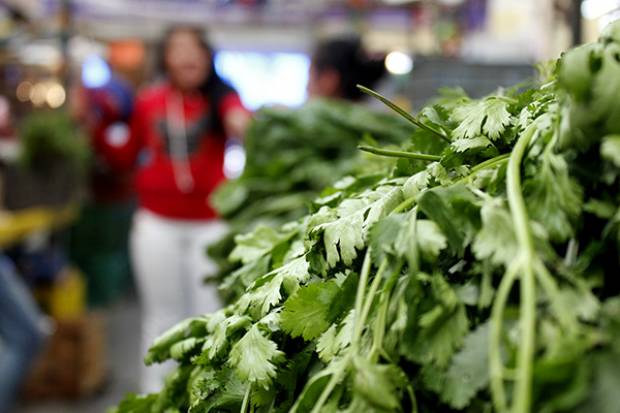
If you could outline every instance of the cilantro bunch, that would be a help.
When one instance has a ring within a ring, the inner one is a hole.
[[[117,412],[512,412],[569,412],[616,413],[620,407],[620,259],[620,154],[619,135],[620,93],[620,22],[608,28],[597,43],[572,50],[551,66],[549,76],[539,86],[524,90],[509,90],[476,100],[460,94],[445,95],[414,117],[369,90],[417,127],[410,141],[398,150],[363,146],[368,155],[393,159],[392,167],[383,173],[361,173],[341,179],[312,203],[311,213],[276,230],[264,226],[238,238],[232,257],[243,265],[224,282],[248,285],[243,295],[221,311],[183,321],[157,340],[146,357],[147,364],[174,358],[180,364],[159,394],[127,397],[118,407]]]
[[[346,102],[326,100],[314,100],[299,109],[264,108],[257,113],[246,134],[245,143],[247,158],[242,176],[221,186],[211,198],[211,202],[221,216],[225,218],[231,229],[229,235],[209,249],[210,256],[218,262],[221,274],[214,278],[219,279],[238,268],[237,263],[227,260],[234,246],[234,236],[248,232],[259,226],[278,227],[284,223],[304,216],[308,211],[307,206],[321,190],[342,176],[356,173],[362,166],[366,171],[371,167],[368,162],[361,163],[357,147],[362,140],[375,144],[400,144],[409,138],[413,129],[407,122],[395,116]],[[247,285],[237,285],[222,290],[223,295],[229,302],[241,295]],[[374,160],[374,164],[384,164],[379,160]]]

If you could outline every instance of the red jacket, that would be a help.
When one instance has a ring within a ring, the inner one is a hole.
[[[137,166],[135,182],[139,205],[163,216],[182,219],[209,219],[217,216],[209,204],[209,196],[225,178],[223,170],[225,143],[225,137],[220,128],[213,128],[212,114],[217,114],[222,120],[230,109],[244,108],[237,93],[231,92],[222,97],[216,110],[212,110],[203,93],[181,94],[165,83],[142,91],[136,99],[131,125],[130,138],[125,142],[113,142],[105,140],[98,142],[98,152],[103,153],[111,167],[127,170]]]

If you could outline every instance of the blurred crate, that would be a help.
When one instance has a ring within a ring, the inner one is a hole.
[[[55,332],[49,340],[43,352],[35,364],[23,388],[23,395],[26,399],[75,398],[91,395],[101,389],[106,379],[105,344],[104,324],[102,319],[99,315],[92,313],[73,320],[58,321]]]
[[[37,301],[44,312],[57,321],[68,321],[78,319],[85,314],[86,308],[86,285],[83,277],[78,269],[70,267],[63,269],[57,279],[52,284],[45,286],[36,288],[34,293]]]

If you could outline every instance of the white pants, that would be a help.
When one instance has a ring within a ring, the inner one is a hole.
[[[188,317],[218,310],[221,306],[216,285],[203,285],[203,278],[216,272],[217,266],[206,254],[206,248],[223,237],[227,230],[226,224],[218,220],[184,220],[170,219],[142,209],[136,212],[130,237],[131,256],[142,308],[141,350],[143,357],[155,338],[180,321]],[[141,391],[146,392],[160,391],[165,376],[175,364],[167,363],[141,368]]]

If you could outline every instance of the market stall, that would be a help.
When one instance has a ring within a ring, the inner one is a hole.
[[[618,259],[619,93],[620,2],[613,0],[113,0],[3,0],[0,9],[0,297],[10,297],[0,315],[0,360],[21,359],[0,386],[0,413],[77,412],[152,413],[189,412],[378,412],[617,413],[620,355]]]

